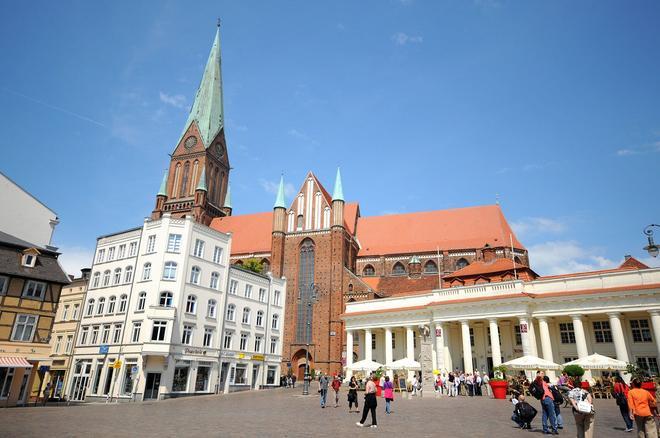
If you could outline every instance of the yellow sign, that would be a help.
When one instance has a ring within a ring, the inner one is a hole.
[[[252,358],[254,360],[262,361],[264,360],[264,356],[262,355],[253,355]]]
[[[119,360],[118,360],[114,362],[113,367],[113,368],[117,369],[121,368],[122,364],[123,363]]]
[[[239,359],[243,359],[245,356],[243,353],[239,353],[238,356]]]
[[[433,372],[434,375],[439,375],[440,373],[440,371],[436,369],[434,369]]]

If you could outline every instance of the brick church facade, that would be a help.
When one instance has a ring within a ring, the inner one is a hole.
[[[337,169],[332,196],[312,172],[307,174],[298,192],[288,204],[285,199],[283,178],[280,183],[276,201],[272,210],[257,214],[232,215],[229,182],[229,165],[223,113],[220,44],[220,36],[218,31],[189,118],[172,154],[169,168],[163,178],[152,215],[155,220],[167,212],[178,218],[191,214],[197,221],[220,231],[232,233],[231,262],[238,264],[249,258],[256,258],[275,276],[288,278],[283,349],[283,371],[302,375],[308,354],[311,368],[328,373],[340,373],[345,362],[345,339],[342,316],[347,302],[417,293],[439,288],[509,280],[513,278],[532,279],[537,275],[530,269],[527,251],[515,236],[498,205],[380,216],[361,217],[359,203],[345,201],[341,176]]]

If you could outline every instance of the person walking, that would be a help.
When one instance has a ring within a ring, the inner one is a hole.
[[[388,416],[391,412],[391,403],[393,400],[394,391],[393,388],[393,384],[390,380],[389,376],[385,376],[384,382],[382,387],[383,389],[383,396],[385,399],[386,404],[385,405],[385,411]]]
[[[489,376],[486,372],[485,374],[484,372],[482,380],[482,384],[486,387],[486,391],[489,398],[493,398],[493,394],[491,386],[489,384],[490,377]]]
[[[555,411],[554,399],[548,384],[542,379],[545,375],[543,371],[539,371],[536,378],[532,384],[535,388],[536,397],[541,400],[542,412],[542,422],[543,432],[546,434],[558,434],[557,425],[557,421]]]
[[[352,405],[355,404],[356,411],[355,412],[359,413],[358,399],[357,395],[358,383],[354,376],[350,378],[348,396],[349,413],[353,412],[352,409]]]
[[[457,395],[457,391],[455,383],[456,383],[456,379],[454,373],[450,372],[447,379],[448,381],[447,385],[449,394],[450,397],[454,397]]]
[[[556,419],[557,421],[557,429],[563,429],[563,419],[561,415],[561,405],[563,402],[563,397],[560,392],[556,385],[552,385],[548,376],[547,375],[543,377],[544,381],[549,387],[552,393]]]
[[[335,407],[336,409],[339,405],[339,393],[341,386],[341,382],[338,376],[334,374],[333,382],[332,380],[331,386],[335,393]]]
[[[629,406],[627,400],[629,391],[629,387],[619,375],[615,379],[615,383],[613,389],[613,395],[617,405],[624,420],[626,427],[626,432],[633,432],[633,420],[631,419]]]
[[[364,423],[369,412],[371,412],[372,422],[370,428],[377,428],[376,411],[377,404],[376,393],[377,390],[375,380],[377,379],[372,375],[368,380],[365,386],[365,397],[362,417],[360,421],[355,424],[359,427],[364,427]]]
[[[417,374],[415,373],[411,383],[412,389],[412,396],[416,396],[417,394],[418,385]]]
[[[595,421],[593,407],[593,400],[591,394],[585,390],[581,388],[580,380],[580,376],[575,376],[574,381],[574,387],[569,391],[568,396],[573,408],[572,410],[574,415],[578,438],[593,438],[594,432],[594,423]],[[573,385],[569,382],[568,386],[571,387]]]
[[[627,399],[630,412],[630,418],[635,421],[638,432],[637,434],[638,438],[657,438],[658,434],[656,422],[654,418],[659,416],[655,398],[647,391],[641,388],[642,382],[638,379],[632,379],[632,389],[629,390]]]
[[[328,388],[328,384],[329,384],[327,376],[322,374],[319,379],[319,386],[320,402],[321,408],[325,408]]]
[[[297,378],[295,374],[291,376],[291,380],[292,386],[295,390],[295,386]]]

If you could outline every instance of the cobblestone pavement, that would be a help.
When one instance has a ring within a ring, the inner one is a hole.
[[[0,437],[51,437],[149,437],[220,436],[225,437],[280,436],[341,436],[374,437],[385,434],[396,434],[407,438],[433,436],[458,437],[541,437],[541,412],[533,423],[534,431],[518,430],[510,419],[512,409],[510,402],[478,397],[403,399],[397,395],[393,405],[393,413],[387,417],[384,413],[384,401],[378,400],[378,429],[361,429],[354,425],[361,416],[347,413],[346,392],[340,391],[340,407],[320,409],[318,396],[300,396],[301,388],[172,399],[164,401],[127,404],[89,404],[73,406],[0,409]],[[614,400],[595,400],[596,416],[594,437],[601,438],[633,436],[624,432],[624,424]],[[576,437],[573,415],[568,409],[563,412],[566,426],[559,436]],[[533,404],[540,410],[538,401],[532,400]]]

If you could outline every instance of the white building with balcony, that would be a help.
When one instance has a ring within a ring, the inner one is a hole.
[[[524,355],[534,355],[560,364],[597,353],[628,362],[634,362],[654,375],[658,375],[658,358],[660,354],[660,268],[619,269],[541,278],[529,282],[511,281],[435,290],[420,294],[348,303],[344,315],[347,342],[346,351],[346,370],[350,375],[353,362],[365,359],[385,364],[407,357],[419,362],[420,352],[419,326],[429,326],[432,342],[432,369],[448,372],[454,370],[490,372],[494,366]]]
[[[264,287],[270,296],[275,288],[283,291],[284,280],[228,267],[231,236],[197,223],[190,218],[175,219],[166,213],[161,220],[146,220],[142,227],[99,238],[83,313],[76,339],[76,344],[68,381],[68,397],[75,401],[115,398],[121,400],[161,399],[186,395],[213,393],[235,385],[247,388],[269,385],[267,357],[278,364],[281,354],[281,345],[270,356],[265,349],[261,368],[250,366],[245,382],[240,378],[236,384],[236,365],[246,357],[230,356],[238,361],[232,367],[222,354],[223,330],[228,288],[236,281],[241,285],[251,284],[257,298]],[[272,331],[262,331],[256,324],[256,313],[271,308],[267,303],[252,305],[255,316],[245,324],[228,323],[228,329],[234,326],[238,337],[248,332],[253,343],[261,330],[264,336],[272,336]],[[234,305],[252,298],[243,296],[238,300],[232,297]],[[243,354],[250,351],[254,363],[254,350],[236,348]],[[244,346],[238,338],[235,345]],[[220,369],[227,371],[221,376]]]

